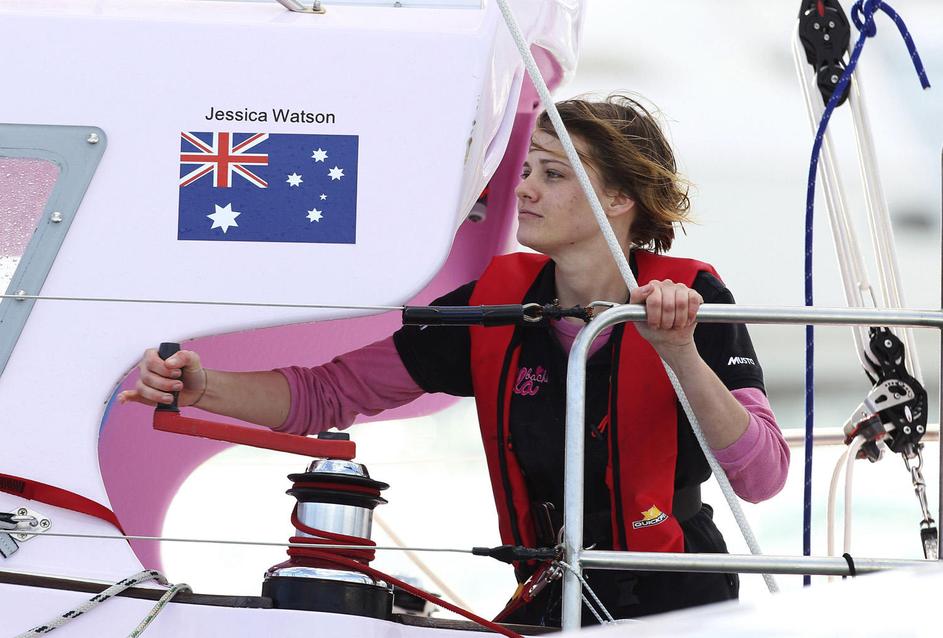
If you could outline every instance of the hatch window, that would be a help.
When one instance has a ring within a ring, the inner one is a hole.
[[[60,173],[59,165],[47,160],[28,158],[0,158],[0,293],[14,292],[8,290],[10,282],[35,231]]]

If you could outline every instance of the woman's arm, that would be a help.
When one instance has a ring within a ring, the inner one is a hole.
[[[160,360],[155,350],[148,350],[140,363],[141,375],[134,390],[120,393],[119,402],[135,401],[151,405],[171,402],[170,392],[180,391],[180,405],[194,405],[204,410],[294,434],[312,434],[334,427],[344,428],[352,424],[358,414],[371,415],[412,401],[424,392],[408,374],[395,348],[392,336],[365,347],[345,354],[321,366],[283,368],[271,371],[231,372],[202,368],[198,353],[183,350],[164,361]]]
[[[722,466],[736,493],[745,500],[756,504],[777,494],[784,486],[788,473],[790,453],[765,394],[757,388],[739,388],[730,392],[744,407],[750,416],[750,422],[744,434],[735,442],[726,448],[714,450],[715,457]]]
[[[133,401],[148,405],[169,404],[172,400],[171,392],[179,392],[179,404],[183,406],[195,405],[207,411],[270,427],[280,426],[288,416],[291,403],[289,385],[284,376],[275,371],[237,372],[210,370],[202,367],[199,355],[194,351],[182,350],[162,361],[154,349],[147,349],[139,365],[140,375],[134,389],[120,393],[117,400],[122,403]]]
[[[637,330],[654,348],[659,355],[674,371],[711,448],[718,449],[727,447],[739,439],[749,425],[749,416],[746,410],[734,397],[698,352],[694,339],[695,316],[703,300],[699,293],[683,285],[666,280],[650,282],[633,290],[630,297],[630,303],[643,303],[646,307],[647,321],[636,323]]]
[[[731,391],[702,357],[694,341],[695,316],[703,300],[700,294],[682,285],[667,280],[651,282],[633,291],[630,301],[646,304],[647,322],[636,324],[640,334],[647,339],[675,373],[707,440],[727,474],[737,494],[748,501],[757,502],[771,497],[783,487],[788,470],[789,452],[764,393],[756,388],[743,388]]]
[[[162,362],[154,349],[146,351],[139,366],[140,376],[134,390],[122,392],[117,399],[121,402],[135,401],[149,405],[172,402],[170,392],[180,392],[179,405],[195,407],[294,434],[312,434],[334,427],[350,426],[358,414],[373,415],[383,410],[403,405],[428,392],[444,392],[458,396],[472,396],[469,366],[469,341],[467,329],[423,330],[417,327],[404,327],[393,336],[340,356],[326,364],[309,368],[296,366],[257,372],[229,372],[202,368],[198,353],[183,350]],[[475,282],[471,282],[433,301],[432,305],[467,305]]]
[[[311,434],[334,427],[345,428],[352,424],[358,414],[373,415],[383,410],[401,406],[421,396],[425,392],[413,379],[407,370],[394,344],[393,337],[388,337],[360,349],[341,355],[325,365],[313,367],[289,367],[276,370],[289,386],[291,399],[290,411],[276,430],[294,434]]]

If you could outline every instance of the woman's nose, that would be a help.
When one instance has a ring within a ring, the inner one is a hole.
[[[523,177],[515,189],[515,192],[518,198],[522,199],[535,200],[535,191],[530,181],[530,175]]]

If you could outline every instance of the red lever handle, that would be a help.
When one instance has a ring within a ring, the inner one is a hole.
[[[307,456],[350,460],[355,457],[356,447],[354,441],[344,440],[325,440],[264,430],[259,428],[213,422],[207,420],[181,416],[180,412],[154,411],[153,426],[156,430],[223,441]]]

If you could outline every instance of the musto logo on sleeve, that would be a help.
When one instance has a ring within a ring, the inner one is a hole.
[[[668,516],[660,510],[657,506],[653,505],[651,508],[645,511],[641,512],[643,518],[637,521],[633,521],[632,525],[634,529],[638,529],[657,525],[667,520]]]
[[[329,135],[205,132],[181,132],[180,148],[178,240],[285,242],[353,244],[356,240],[358,137],[351,135]]]

